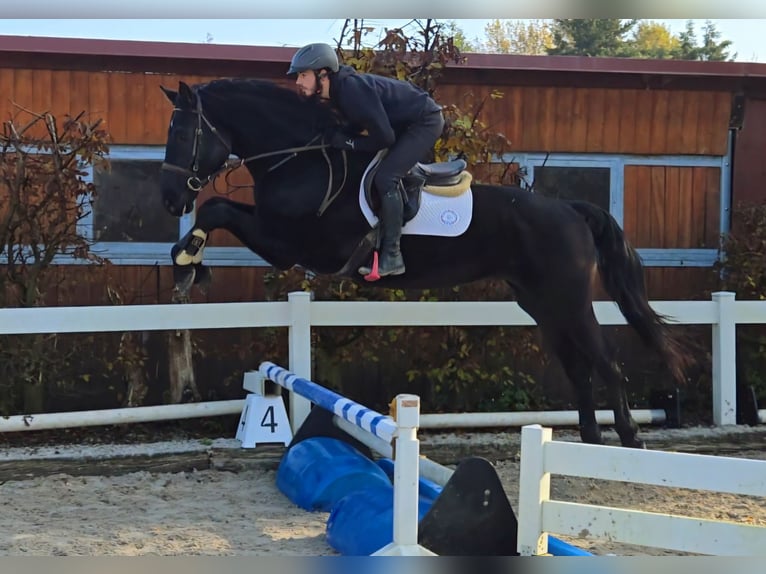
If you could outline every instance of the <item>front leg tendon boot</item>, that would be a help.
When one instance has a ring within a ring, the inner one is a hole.
[[[397,189],[388,192],[381,198],[380,217],[381,244],[380,253],[380,260],[378,271],[380,277],[391,275],[402,275],[405,271],[405,264],[400,249],[400,240],[402,229],[403,205],[401,195]],[[373,270],[368,267],[361,267],[358,272],[363,275],[369,275]]]

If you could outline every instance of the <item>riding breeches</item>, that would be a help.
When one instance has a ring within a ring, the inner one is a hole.
[[[389,148],[380,165],[374,178],[375,188],[381,197],[398,186],[400,181],[418,161],[423,161],[427,156],[442,133],[444,125],[443,114],[439,111],[424,114],[419,122],[413,124],[399,134],[394,144]]]

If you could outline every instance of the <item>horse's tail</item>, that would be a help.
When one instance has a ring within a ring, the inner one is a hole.
[[[639,255],[626,239],[622,230],[616,220],[605,210],[591,203],[580,201],[569,201],[573,208],[583,216],[591,230],[598,253],[598,266],[604,287],[617,304],[627,321],[637,332],[644,343],[662,356],[676,381],[680,383],[685,380],[685,372],[691,364],[692,360],[686,345],[681,337],[670,332],[668,325],[669,317],[656,313],[649,304],[644,279],[644,269]]]

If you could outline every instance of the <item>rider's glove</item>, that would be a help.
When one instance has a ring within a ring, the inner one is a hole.
[[[342,150],[350,151],[355,149],[355,142],[354,138],[338,128],[331,133],[327,139],[330,145],[334,148]]]

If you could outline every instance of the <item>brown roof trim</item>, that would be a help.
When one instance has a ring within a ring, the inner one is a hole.
[[[583,72],[604,73],[651,74],[744,77],[766,77],[766,64],[749,62],[713,62],[674,60],[656,60],[632,58],[593,58],[581,56],[548,56],[491,54],[465,54],[468,63],[464,66],[475,69],[513,69],[518,70]]]
[[[38,69],[70,70],[98,72],[102,71],[219,76],[283,77],[295,49],[290,48],[208,44],[108,40],[9,36],[0,35],[0,67]]]
[[[289,62],[296,48],[231,45],[198,43],[180,43],[74,38],[61,38],[0,35],[0,53],[7,52],[26,53],[109,57],[110,56],[120,57],[171,58],[175,59],[249,61]]]
[[[296,49],[286,47],[137,41],[0,35],[0,65],[16,67],[29,66],[42,67],[50,62],[57,67],[92,69],[180,73],[230,73],[235,70],[245,73],[266,70],[278,71],[290,61]],[[465,63],[449,65],[450,72],[471,71],[481,75],[491,72],[510,71],[532,73],[576,73],[612,75],[671,76],[683,76],[701,78],[766,78],[766,64],[746,62],[712,62],[615,58],[594,58],[575,56],[544,56],[467,53]]]

